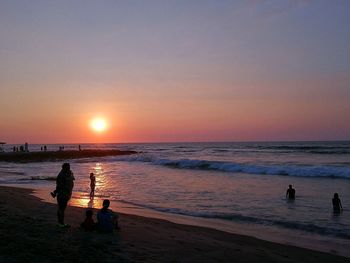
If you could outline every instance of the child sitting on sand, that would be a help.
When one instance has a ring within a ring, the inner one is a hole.
[[[86,217],[83,223],[81,223],[81,227],[86,231],[90,231],[94,230],[96,225],[92,217],[93,215],[93,211],[91,210],[87,210],[86,213]]]
[[[120,229],[118,223],[118,215],[111,210],[109,209],[110,201],[106,199],[106,200],[103,201],[103,208],[98,212],[97,217],[97,228],[100,232],[109,233],[113,232],[114,229],[118,230]]]

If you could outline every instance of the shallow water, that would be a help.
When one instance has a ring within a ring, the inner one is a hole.
[[[176,215],[190,216],[194,222],[199,219],[211,222],[215,225],[222,221],[226,228],[238,229],[255,236],[284,243],[297,244],[327,250],[337,250],[342,253],[350,248],[350,194],[350,142],[314,142],[312,143],[228,143],[146,144],[82,145],[83,148],[107,148],[130,149],[143,152],[137,155],[116,157],[90,158],[70,161],[76,179],[74,191],[77,193],[71,203],[82,206],[89,205],[89,173],[94,172],[96,176],[96,200],[108,198],[125,206],[145,208],[144,210]],[[47,179],[55,179],[62,163],[46,162],[25,164],[0,163],[0,183],[5,184],[29,185],[34,188],[54,188],[55,182]],[[345,211],[338,215],[333,214],[331,200],[333,192],[339,192]],[[296,201],[285,200],[285,193],[289,183],[296,187]],[[77,145],[65,145],[66,149],[76,149]],[[31,150],[41,150],[39,146],[32,146]],[[48,145],[52,150],[57,145]]]

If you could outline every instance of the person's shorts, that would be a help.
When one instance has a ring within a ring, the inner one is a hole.
[[[58,195],[57,197],[57,201],[59,209],[63,210],[66,209],[69,199],[70,198],[68,198],[64,196],[63,197]]]

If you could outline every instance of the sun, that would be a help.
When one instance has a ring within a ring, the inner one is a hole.
[[[95,131],[96,132],[104,132],[106,130],[108,125],[107,124],[106,120],[102,118],[96,118],[92,120],[91,119],[90,125],[91,129]]]

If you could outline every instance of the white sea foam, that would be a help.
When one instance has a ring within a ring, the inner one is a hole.
[[[235,173],[259,174],[274,175],[296,176],[307,177],[320,177],[343,178],[350,179],[350,167],[342,166],[312,165],[283,165],[279,164],[259,165],[229,162],[191,159],[166,159],[158,158],[154,156],[145,154],[139,154],[139,155],[117,158],[112,159],[115,161],[142,162],[150,163],[156,165],[160,165],[172,168],[187,169],[212,170]]]

